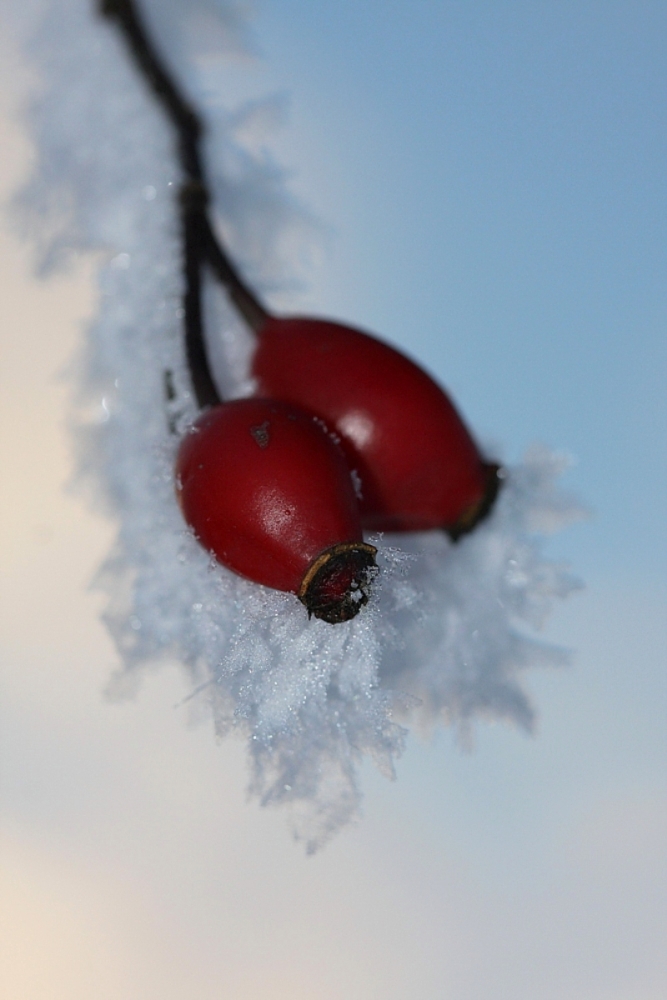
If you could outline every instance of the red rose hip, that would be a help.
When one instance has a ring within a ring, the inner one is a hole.
[[[370,530],[409,531],[443,528],[455,539],[478,523],[490,510],[499,487],[498,466],[484,461],[469,431],[448,396],[421,368],[395,349],[372,336],[337,323],[315,319],[271,316],[260,330],[252,367],[260,395],[283,399],[320,415],[338,434],[350,467],[358,471],[362,486],[360,505],[363,526]]]
[[[177,493],[184,517],[201,543],[223,564],[240,575],[269,587],[297,594],[311,614],[333,624],[351,619],[367,601],[370,583],[375,571],[375,548],[364,543],[358,506],[350,473],[339,447],[313,416],[281,401],[241,398],[206,410],[182,441],[177,458]]]

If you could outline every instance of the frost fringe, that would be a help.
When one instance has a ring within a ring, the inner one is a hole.
[[[528,666],[561,665],[567,656],[524,631],[539,628],[555,602],[579,586],[564,568],[543,557],[544,536],[582,515],[580,507],[556,488],[563,459],[536,448],[508,472],[508,481],[490,520],[455,546],[438,534],[403,536],[381,540],[382,582],[373,604],[353,621],[334,628],[306,617],[297,599],[250,584],[211,562],[184,526],[174,498],[173,467],[175,440],[169,426],[186,424],[196,414],[181,337],[183,284],[179,246],[179,214],[175,194],[182,179],[169,126],[126,57],[116,32],[83,1],[52,0],[29,45],[43,82],[29,115],[37,152],[34,174],[20,197],[23,226],[37,244],[42,269],[54,269],[72,253],[96,253],[99,258],[99,313],[91,324],[80,361],[77,412],[80,476],[119,524],[116,544],[96,582],[107,594],[106,622],[117,644],[122,665],[111,686],[116,695],[129,690],[151,662],[174,657],[186,666],[196,698],[209,700],[218,733],[239,732],[247,739],[251,762],[251,793],[264,804],[288,808],[294,835],[314,850],[359,813],[358,763],[369,755],[388,776],[405,743],[406,725],[452,723],[463,736],[476,718],[500,718],[530,730],[534,714],[521,682]],[[216,223],[223,226],[233,253],[262,291],[280,288],[314,241],[314,226],[288,195],[282,173],[264,154],[254,153],[239,141],[245,117],[258,121],[256,104],[241,110],[209,109],[207,159],[212,169]],[[220,336],[210,347],[217,384],[225,394],[247,394],[248,336],[222,293],[206,285],[204,308]],[[192,4],[159,5],[151,0],[142,8],[199,107],[204,102],[191,51],[183,53]],[[196,11],[209,14],[228,49],[238,45],[239,15],[236,6],[202,3]],[[165,404],[163,371],[173,372],[174,399]]]

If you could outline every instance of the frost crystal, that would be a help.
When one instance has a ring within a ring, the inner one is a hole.
[[[555,488],[561,460],[544,451],[534,451],[508,473],[493,517],[456,545],[436,533],[370,540],[379,547],[381,572],[371,604],[352,622],[334,626],[307,617],[297,598],[244,581],[210,559],[184,525],[175,500],[173,466],[178,434],[195,416],[183,354],[180,249],[174,194],[180,181],[171,128],[128,59],[116,29],[96,16],[92,2],[52,0],[30,43],[43,82],[30,114],[37,152],[35,174],[20,198],[23,221],[38,245],[42,269],[54,268],[73,252],[96,252],[100,258],[98,315],[89,330],[82,366],[79,429],[82,477],[92,481],[119,525],[116,544],[98,579],[108,596],[106,619],[123,663],[111,686],[117,694],[130,689],[147,663],[177,657],[191,673],[193,698],[209,700],[218,733],[238,732],[248,740],[252,771],[251,790],[263,802],[287,807],[295,834],[313,851],[360,809],[356,769],[366,754],[389,776],[411,721],[447,721],[464,730],[476,716],[502,718],[530,728],[533,712],[521,685],[521,672],[530,665],[562,663],[562,652],[525,635],[520,626],[539,627],[554,600],[577,586],[564,570],[541,556],[542,534],[559,528],[581,512]],[[235,256],[261,291],[284,287],[284,274],[294,273],[310,222],[285,193],[282,175],[265,157],[240,142],[262,122],[260,105],[243,111],[209,110],[209,147],[219,223]],[[143,5],[150,24],[197,103],[197,77],[181,48],[188,20],[214,19],[223,48],[239,47],[243,24],[235,6],[184,2]],[[247,395],[248,335],[216,287],[206,290],[207,325],[220,335],[209,345],[223,395]]]

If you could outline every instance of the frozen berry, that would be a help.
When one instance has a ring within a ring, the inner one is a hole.
[[[398,351],[374,337],[338,323],[315,319],[271,316],[260,330],[252,370],[260,393],[308,409],[322,417],[339,435],[350,467],[358,472],[361,484],[360,504],[363,527],[373,530],[410,531],[444,528],[455,539],[473,528],[492,508],[500,483],[498,465],[484,461],[468,429],[447,394],[421,368]]]
[[[272,588],[296,593],[312,615],[334,624],[351,619],[367,601],[375,566],[375,548],[363,542],[359,510],[350,473],[341,450],[318,419],[286,402],[253,398],[230,401],[206,411],[184,437],[179,450],[176,468],[178,497],[184,516],[202,545],[227,567],[242,576]]]

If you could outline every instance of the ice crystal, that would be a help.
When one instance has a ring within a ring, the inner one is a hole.
[[[99,310],[89,328],[80,368],[78,427],[81,479],[92,483],[119,526],[116,543],[97,580],[108,596],[105,620],[117,644],[121,665],[110,686],[117,695],[131,689],[149,663],[175,657],[188,669],[194,698],[209,701],[218,733],[238,732],[249,742],[252,792],[264,803],[287,807],[295,834],[313,850],[359,811],[358,764],[367,755],[389,776],[408,727],[417,722],[456,724],[463,734],[476,717],[502,718],[529,729],[534,715],[520,680],[528,666],[563,662],[563,653],[537,641],[529,632],[540,625],[553,603],[577,585],[565,570],[542,555],[543,537],[580,513],[556,486],[562,460],[539,449],[508,470],[494,516],[455,546],[441,533],[371,539],[380,547],[381,574],[372,603],[352,622],[335,626],[308,619],[297,598],[246,582],[211,560],[184,525],[175,500],[173,465],[178,433],[196,415],[183,355],[181,262],[175,196],[180,178],[171,128],[131,64],[119,35],[86,0],[51,0],[32,34],[30,49],[41,78],[29,117],[37,153],[34,172],[20,199],[23,224],[36,242],[42,269],[56,268],[73,253],[95,253],[99,260]],[[261,105],[229,110],[217,102],[209,111],[208,168],[214,179],[217,218],[231,250],[263,292],[282,286],[310,237],[309,220],[289,196],[281,171],[249,143],[243,145],[245,119],[261,127]],[[182,31],[184,24],[214,22],[221,49],[237,50],[248,36],[238,9],[230,4],[170,2],[142,5],[169,59],[197,100],[196,47],[208,33]],[[206,310],[215,375],[224,394],[246,395],[250,339],[218,288],[206,289]],[[165,397],[165,376],[174,390]]]

